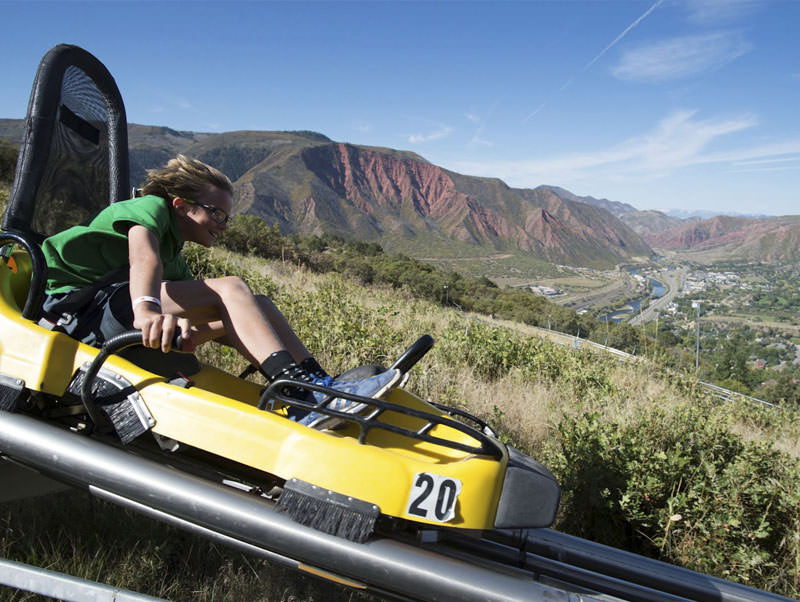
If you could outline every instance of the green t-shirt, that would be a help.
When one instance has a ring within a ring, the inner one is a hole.
[[[143,225],[154,234],[158,242],[164,280],[183,280],[192,279],[192,275],[180,251],[183,243],[174,214],[164,199],[151,195],[110,204],[87,223],[74,226],[45,239],[42,248],[48,268],[46,294],[59,293],[93,284],[105,275],[124,267],[129,264],[128,231],[133,224]]]

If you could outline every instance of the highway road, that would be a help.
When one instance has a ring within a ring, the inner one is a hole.
[[[660,297],[651,301],[647,308],[643,309],[640,313],[630,319],[628,323],[633,326],[645,323],[656,319],[656,312],[663,312],[667,307],[679,293],[688,271],[686,268],[667,270],[654,277],[664,284],[667,289],[666,293]]]

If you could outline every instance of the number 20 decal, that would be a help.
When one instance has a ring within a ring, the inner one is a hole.
[[[446,522],[452,520],[455,515],[455,506],[463,484],[457,479],[429,473],[417,473],[414,478],[408,503],[406,514],[437,522]]]

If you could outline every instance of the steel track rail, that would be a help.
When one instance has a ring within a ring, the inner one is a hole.
[[[665,599],[675,597],[701,602],[765,602],[786,601],[790,599],[639,555],[548,529],[532,529],[520,531],[490,531],[478,547],[481,553],[504,558],[539,574],[563,579],[567,573],[564,568],[574,572],[571,583],[593,588],[599,591],[633,600],[653,600],[651,591],[657,591]],[[448,533],[447,539],[458,538],[458,534]],[[620,589],[619,581],[626,584]]]
[[[0,412],[0,453],[56,479],[88,489],[94,495],[254,555],[387,598],[403,600],[574,600],[617,599],[639,601],[699,600],[709,602],[769,602],[785,598],[546,529],[489,532],[482,539],[451,530],[437,531],[438,537],[434,543],[376,537],[361,545],[301,526],[275,510],[272,501],[176,469],[24,415]]]
[[[385,595],[414,600],[507,601],[541,599],[566,602],[574,599],[568,591],[536,582],[528,571],[486,562],[476,564],[387,538],[379,538],[360,544],[303,527],[275,510],[272,501],[193,476],[24,415],[0,412],[0,450],[5,455],[50,477],[89,489],[94,494],[274,560],[279,560],[316,575]]]

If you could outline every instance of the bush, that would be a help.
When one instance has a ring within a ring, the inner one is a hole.
[[[795,596],[798,591],[797,561],[800,554],[800,480],[797,462],[766,444],[746,443],[701,408],[683,405],[668,411],[653,406],[640,411],[627,423],[603,419],[595,412],[565,417],[558,426],[556,439],[550,446],[545,461],[563,485],[564,497],[557,527],[575,535],[760,588]]]
[[[18,150],[4,139],[0,139],[0,182],[11,183],[13,180],[15,172],[18,153]]]
[[[392,363],[401,349],[407,344],[408,333],[391,326],[388,319],[392,313],[392,307],[368,308],[352,300],[351,292],[341,280],[332,279],[313,291],[281,291],[274,300],[284,313],[295,331],[301,334],[304,343],[310,350],[328,363],[329,369],[340,371],[364,364],[382,363],[388,365]]]
[[[555,345],[538,337],[526,336],[501,328],[475,321],[466,328],[455,326],[444,332],[439,343],[440,351],[445,359],[453,365],[468,364],[480,378],[492,381],[516,371],[528,381],[560,382],[569,385],[577,398],[586,394],[608,394],[614,389],[607,370],[608,364],[602,358],[588,355]]]
[[[271,228],[267,227],[262,219],[252,215],[239,215],[234,217],[221,237],[222,244],[231,250],[240,253],[250,255],[256,255],[266,258],[279,258],[285,245],[281,234],[276,224]]]

